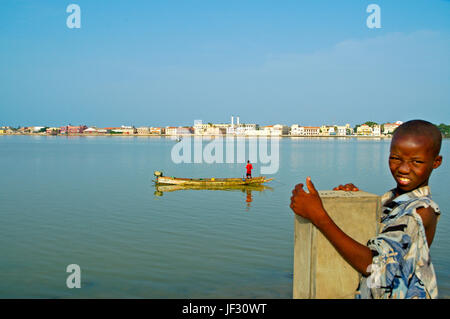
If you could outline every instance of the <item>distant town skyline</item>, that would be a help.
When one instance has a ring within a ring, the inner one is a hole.
[[[139,1],[127,2],[82,0],[65,3],[48,0],[30,1],[4,0],[0,6],[0,126],[64,125],[68,124],[94,126],[146,125],[175,126],[192,125],[197,118],[214,123],[228,123],[231,115],[239,115],[242,122],[261,124],[342,125],[348,123],[352,126],[369,121],[381,123],[420,118],[436,124],[450,122],[450,1],[438,0],[361,1],[343,0],[338,2],[330,0],[306,1],[289,0],[281,1],[258,0],[252,1]],[[81,7],[81,28],[70,29],[65,22],[69,15],[65,10],[71,2]],[[369,29],[366,23],[368,5],[373,3],[381,8],[381,28]]]
[[[0,135],[7,135],[40,134],[56,136],[57,135],[81,135],[85,136],[102,135],[132,135],[151,136],[155,135],[176,136],[184,135],[207,136],[275,137],[286,136],[379,136],[392,134],[396,128],[400,126],[402,122],[378,124],[374,122],[369,121],[363,124],[352,127],[348,124],[344,125],[332,125],[310,126],[294,124],[290,126],[281,124],[277,124],[262,126],[256,123],[240,123],[238,116],[235,122],[233,116],[230,123],[204,123],[198,120],[191,126],[176,126],[156,127],[144,126],[136,127],[132,126],[110,127],[102,127],[81,125],[79,126],[68,125],[52,127],[46,127],[36,126],[15,128],[9,127],[0,127]]]
[[[235,126],[252,124],[259,127],[263,127],[277,125],[291,126],[295,125],[302,126],[339,126],[350,125],[352,128],[358,126],[369,123],[370,125],[374,124],[378,125],[391,124],[400,124],[404,122],[399,120],[393,121],[387,121],[379,122],[366,121],[352,125],[349,123],[322,123],[318,125],[312,125],[308,123],[281,123],[281,122],[265,124],[255,123],[241,120],[239,116],[230,116],[230,120],[228,121],[217,122],[205,121],[199,119],[192,121],[194,122],[180,125],[175,125],[171,124],[167,125],[158,125],[158,123],[149,123],[142,125],[134,125],[129,123],[117,125],[95,125],[97,124],[88,125],[85,123],[72,123],[72,122],[61,124],[61,123],[54,125],[20,125],[16,126],[12,125],[4,125],[0,126],[5,128],[8,127],[12,128],[41,127],[39,128],[50,127],[81,126],[88,128],[88,127],[105,128],[119,128],[156,127],[194,127],[199,124],[215,126],[220,125]],[[437,125],[440,123],[432,123]]]

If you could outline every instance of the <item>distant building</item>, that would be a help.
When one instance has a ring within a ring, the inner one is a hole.
[[[189,135],[194,133],[194,131],[192,127],[177,127],[177,131],[176,129],[177,135]]]
[[[306,126],[303,127],[304,131],[304,135],[307,136],[315,136],[320,135],[320,127]]]
[[[379,125],[374,125],[372,129],[373,132],[372,133],[373,136],[381,136],[381,126]]]
[[[217,124],[207,123],[209,124],[201,123],[195,123],[192,129],[193,133],[196,135],[223,135],[227,133],[227,128],[230,127],[230,124]]]
[[[168,127],[165,128],[165,134],[168,135],[177,135],[177,127],[166,126]]]
[[[295,124],[291,126],[290,135],[293,136],[317,136],[321,135],[321,129],[320,127],[306,126],[301,126],[297,124]]]
[[[196,135],[203,135],[205,134],[207,129],[210,124],[203,123],[199,122],[200,123],[195,123],[193,127],[194,133]]]
[[[25,134],[30,132],[28,128],[29,127],[21,127],[17,129],[17,132],[21,134]]]
[[[2,135],[9,134],[14,134],[14,131],[9,127],[0,127],[0,134],[4,134]]]
[[[150,134],[159,134],[157,135],[165,134],[165,128],[163,127],[150,127]]]
[[[257,135],[261,132],[255,132],[260,130],[260,128],[258,124],[250,124],[240,123],[240,120],[238,115],[236,118],[236,123],[234,123],[234,116],[232,116],[231,119],[231,124],[222,124],[222,127],[226,128],[226,134],[233,135],[250,135],[252,136]]]
[[[44,126],[33,126],[35,127],[31,127],[29,128],[31,133],[37,133],[41,131],[42,129],[46,129],[45,128]]]
[[[226,128],[222,127],[214,126],[209,126],[211,127],[207,127],[205,133],[203,134],[210,135],[225,135],[227,131]]]
[[[304,127],[297,124],[295,124],[291,126],[290,133],[291,136],[300,136],[304,135]]]
[[[353,128],[351,128],[350,124],[346,124],[345,126],[337,126],[337,136],[341,136],[352,135],[353,133]]]
[[[248,130],[245,132],[245,136],[270,136],[271,132],[272,131],[264,129],[264,127],[259,128],[261,129],[249,130]]]
[[[137,130],[136,131],[138,135],[149,135],[150,133],[150,127],[139,127],[135,129]]]
[[[334,125],[330,126],[331,125],[322,125],[320,128],[320,134],[322,135],[329,136],[333,136],[338,135],[338,126]]]
[[[116,134],[129,135],[133,135],[137,132],[135,127],[131,126],[122,126],[120,127],[105,127],[104,130],[105,130],[110,134]]]
[[[265,134],[263,135],[270,136],[275,136],[288,135],[290,130],[289,126],[278,124],[274,125],[270,125],[262,127],[263,131],[265,131]]]
[[[63,134],[80,134],[84,132],[87,128],[88,127],[84,125],[76,126],[66,125],[68,126],[64,126],[60,127],[60,133]]]
[[[49,135],[56,135],[60,134],[61,129],[58,127],[50,127],[46,129],[46,134]]]
[[[326,136],[344,136],[353,134],[353,130],[350,126],[350,123],[343,126],[335,125],[323,125],[319,127],[307,126],[300,126],[296,124],[291,126],[291,136],[315,136],[319,135]]]
[[[383,129],[383,134],[392,134],[395,130],[398,127],[403,123],[400,121],[398,121],[394,123],[387,123],[383,124],[384,130]]]
[[[132,127],[121,127],[122,134],[125,135],[134,135],[136,132],[136,128]]]
[[[328,126],[328,135],[333,136],[337,135],[337,134],[336,130],[334,126],[330,126],[329,128]]]
[[[106,127],[102,129],[105,130],[107,134],[120,134],[122,133],[121,128],[122,127]]]
[[[236,124],[234,128],[234,133],[238,135],[250,135],[248,134],[249,132],[251,136],[252,131],[259,130],[259,125],[257,124]]]
[[[94,135],[98,134],[98,129],[94,127],[90,127],[86,129],[83,132],[83,134],[90,135]]]
[[[166,135],[189,135],[194,133],[194,128],[192,127],[166,127],[165,132]]]
[[[373,130],[370,126],[366,124],[361,124],[357,129],[357,135],[367,136],[371,136],[373,134]]]

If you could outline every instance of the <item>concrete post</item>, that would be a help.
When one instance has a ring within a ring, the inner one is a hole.
[[[358,285],[360,276],[341,256],[319,230],[307,220],[295,214],[294,237],[294,266],[293,289],[293,298],[312,299],[343,299],[354,298],[354,294]],[[348,235],[362,244],[366,244],[369,239],[378,233],[381,204],[379,196],[361,191],[356,192],[338,191],[319,191],[325,209],[336,224]]]

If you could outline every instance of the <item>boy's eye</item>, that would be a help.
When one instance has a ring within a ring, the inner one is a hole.
[[[388,158],[390,159],[389,160],[397,161],[400,159],[397,157],[392,156]]]

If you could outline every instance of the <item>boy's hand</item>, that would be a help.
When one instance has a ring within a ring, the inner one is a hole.
[[[357,187],[352,183],[347,183],[349,184],[342,185],[342,184],[337,187],[333,188],[333,190],[337,190],[350,191],[359,191],[359,188]]]
[[[296,185],[292,193],[291,202],[290,206],[294,213],[310,220],[321,232],[337,250],[346,261],[360,273],[367,277],[371,274],[367,272],[368,267],[372,262],[372,253],[368,247],[357,242],[342,231],[332,220],[324,209],[321,199],[312,182],[309,176],[305,182],[310,193],[306,193],[303,189],[303,184]]]
[[[308,219],[315,225],[325,217],[327,216],[320,197],[312,182],[310,177],[307,177],[306,181],[306,185],[310,193],[306,193],[303,189],[303,183],[296,185],[292,193],[290,208],[294,211],[294,213],[307,219]]]

